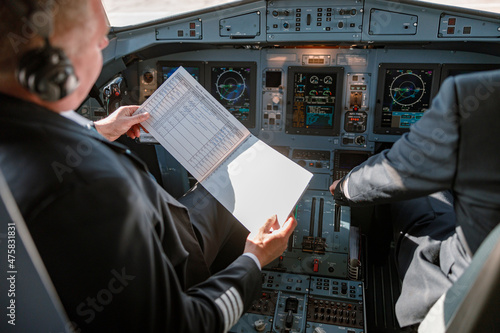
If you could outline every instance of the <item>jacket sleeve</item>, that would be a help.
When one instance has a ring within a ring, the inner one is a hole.
[[[100,180],[75,187],[53,198],[47,198],[28,220],[29,229],[70,319],[75,327],[75,331],[86,332],[226,332],[238,319],[260,292],[261,280],[260,270],[251,258],[241,256],[229,267],[200,284],[183,291],[173,266],[163,250],[153,222],[157,215],[151,208],[151,203],[129,183],[120,178]]]
[[[454,180],[457,160],[457,148],[459,140],[458,112],[457,101],[454,79],[450,78],[443,83],[439,93],[433,101],[431,107],[416,124],[411,127],[409,132],[396,141],[392,148],[373,156],[364,163],[353,169],[347,178],[344,193],[351,206],[383,203],[389,201],[414,198],[450,188]]]

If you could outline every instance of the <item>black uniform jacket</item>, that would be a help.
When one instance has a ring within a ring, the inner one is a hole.
[[[0,165],[28,226],[33,238],[71,321],[82,331],[145,332],[216,332],[227,331],[260,292],[260,271],[251,258],[242,255],[226,269],[211,278],[189,219],[189,211],[167,193],[150,177],[144,164],[124,146],[107,141],[97,133],[44,108],[4,95],[0,95]]]

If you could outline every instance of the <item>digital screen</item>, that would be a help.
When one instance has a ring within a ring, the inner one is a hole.
[[[235,64],[226,66],[222,65],[210,65],[210,93],[236,118],[247,127],[255,127],[255,78],[256,68],[255,64]]]
[[[351,170],[362,163],[367,160],[368,154],[345,153],[337,153],[335,154],[339,154],[339,166],[337,166],[341,169],[347,170]]]
[[[266,88],[278,88],[281,84],[282,76],[282,72],[280,71],[267,71],[266,74],[266,85],[265,83]]]
[[[290,117],[287,113],[287,129],[291,132],[301,134],[333,135],[341,112],[338,99],[341,95],[342,70],[339,68],[326,68],[306,70],[302,68],[295,70],[293,69],[289,71],[289,79],[293,80],[289,86],[289,104],[288,102]]]
[[[436,91],[440,74],[438,65],[424,65],[418,66],[390,64],[381,65],[379,73],[378,98],[378,103],[376,111],[376,121],[374,133],[399,134],[408,131],[411,126],[419,120],[430,106],[433,97]]]
[[[348,174],[352,169],[366,161],[370,155],[370,152],[345,151],[336,151],[334,155],[334,161],[333,176],[334,180],[340,179]]]
[[[179,67],[179,66],[161,66],[162,83],[166,81]],[[200,75],[201,71],[200,67],[185,67],[183,66],[186,71],[193,76],[193,77],[196,81],[200,82]]]

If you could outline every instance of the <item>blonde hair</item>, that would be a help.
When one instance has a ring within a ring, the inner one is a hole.
[[[2,24],[0,27],[0,73],[10,73],[14,71],[22,55],[31,49],[42,46],[44,42],[43,40],[45,35],[51,35],[48,37],[59,36],[66,34],[74,29],[84,25],[90,14],[89,4],[89,0],[0,0],[2,11],[0,11],[0,21]]]

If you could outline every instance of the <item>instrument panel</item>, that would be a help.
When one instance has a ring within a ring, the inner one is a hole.
[[[208,50],[203,57],[210,60],[202,60],[198,51],[182,53],[183,62],[176,54],[139,62],[120,74],[126,77],[131,70],[140,73],[138,82],[130,85],[129,89],[140,92],[138,99],[130,99],[131,104],[141,103],[181,65],[198,81],[225,107],[255,135],[272,146],[289,146],[292,138],[298,148],[314,146],[320,149],[336,150],[347,149],[374,151],[377,142],[394,142],[422,117],[431,104],[445,78],[449,76],[476,71],[500,68],[500,63],[493,63],[490,55],[456,51],[452,53],[441,50],[347,50],[326,47],[320,48],[241,50]],[[307,64],[310,59],[329,59],[330,65]],[[476,63],[451,62],[471,58],[472,55]],[[99,119],[101,114],[108,114],[106,110],[98,109],[94,119]],[[406,62],[391,62],[405,57]],[[243,61],[224,61],[237,58]],[[429,62],[421,62],[424,57]]]
[[[111,47],[105,50],[105,66],[100,81],[101,102],[91,98],[78,110],[87,117],[96,121],[124,104],[141,104],[181,65],[257,137],[314,174],[307,190],[297,205],[295,213],[298,225],[283,255],[264,268],[262,275],[262,296],[229,332],[296,332],[319,333],[342,332],[357,333],[366,332],[366,269],[362,255],[363,247],[358,228],[351,223],[351,213],[348,207],[336,207],[329,189],[330,184],[383,148],[388,147],[413,126],[428,110],[446,77],[481,70],[500,69],[499,17],[483,16],[476,12],[455,12],[449,7],[435,7],[410,1],[355,0],[351,1],[295,0],[249,1],[157,22],[135,29],[115,29],[116,38],[111,38]],[[144,133],[140,143],[145,146],[155,144],[163,184],[179,182],[179,166],[169,166],[170,161],[159,157],[166,154],[152,137]]]

